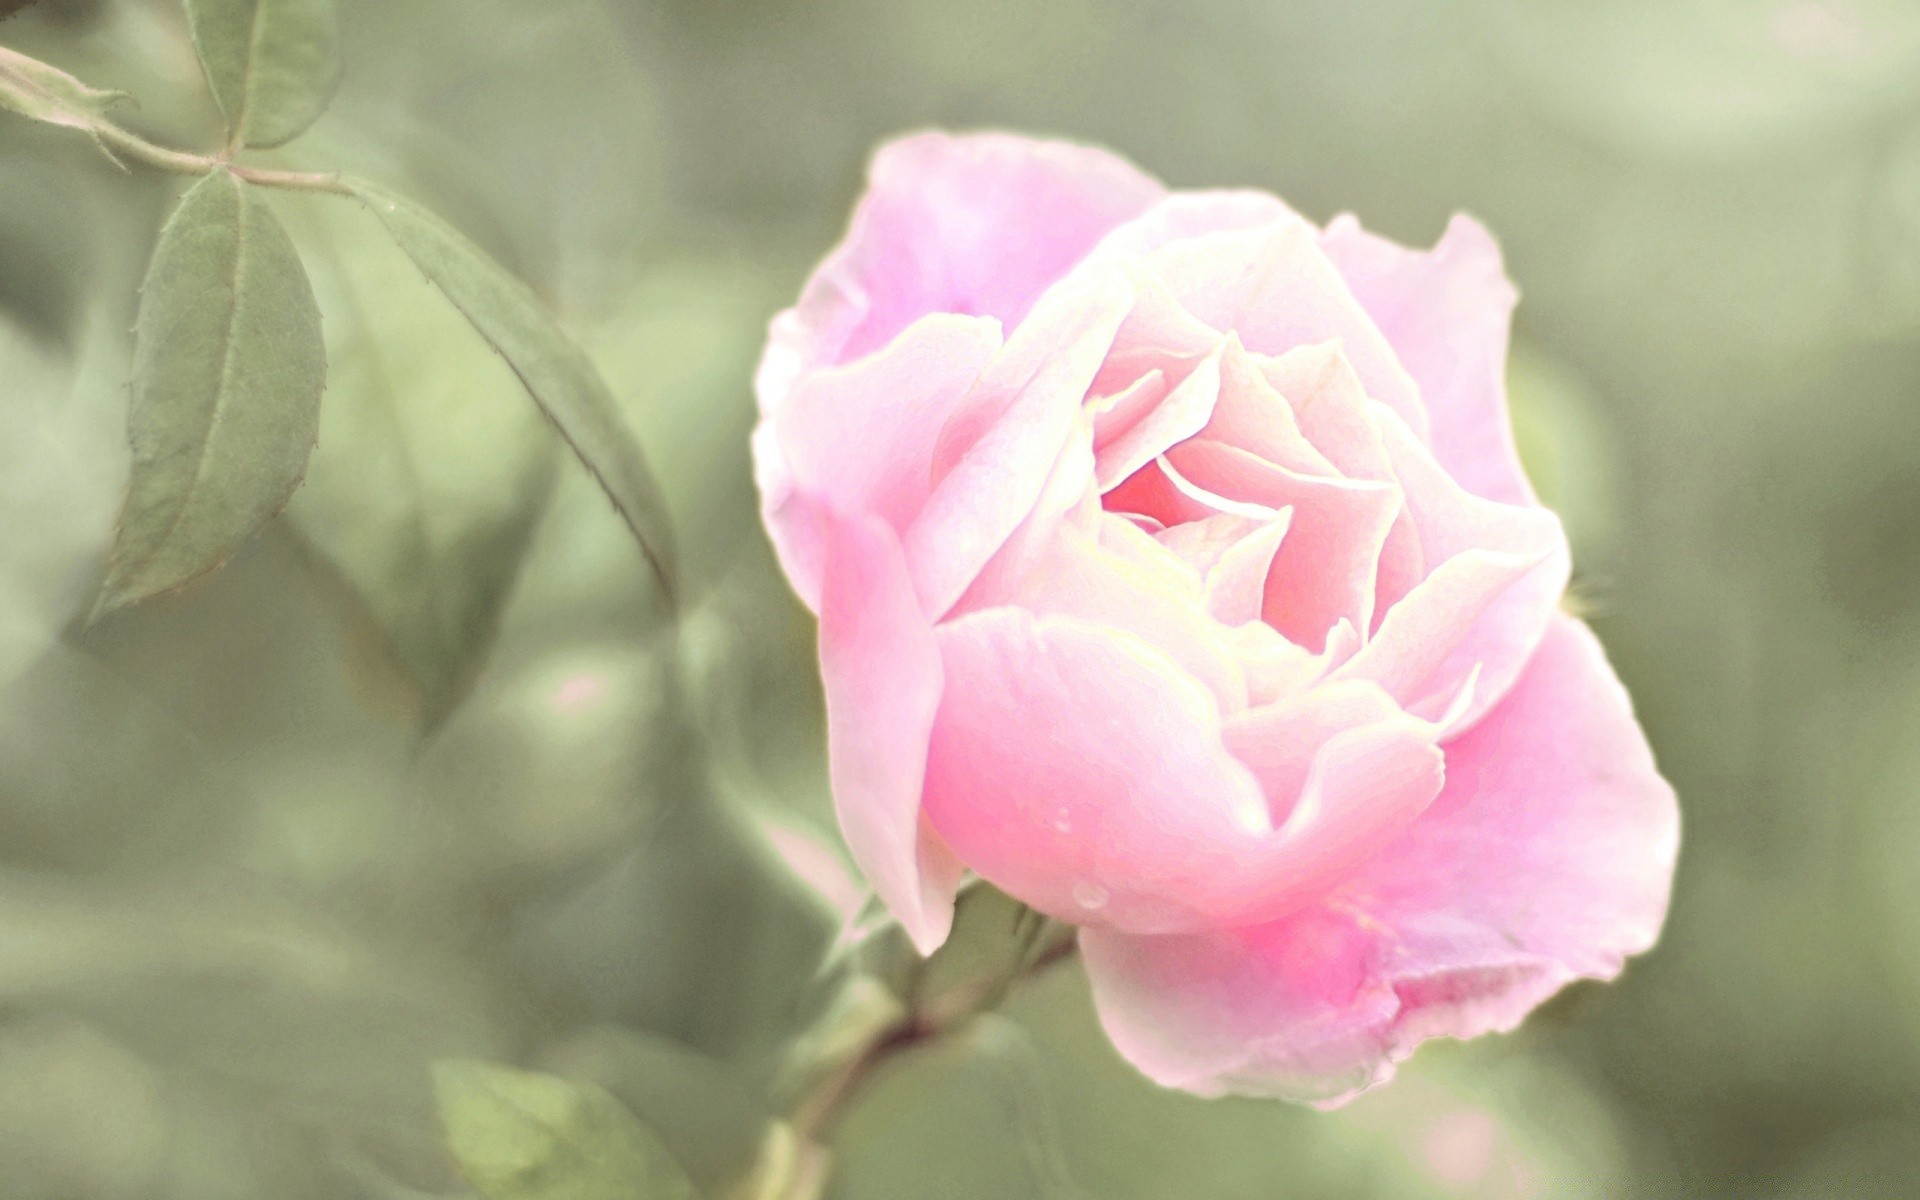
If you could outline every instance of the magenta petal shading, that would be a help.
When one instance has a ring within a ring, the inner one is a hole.
[[[1513,1028],[1536,1005],[1572,979],[1614,977],[1626,957],[1651,947],[1664,919],[1678,844],[1678,809],[1598,642],[1580,621],[1558,616],[1517,684],[1478,726],[1446,746],[1447,780],[1439,798],[1400,839],[1322,903],[1259,927],[1147,938],[1093,927],[1082,932],[1082,948],[1103,1024],[1120,1052],[1156,1081],[1204,1094],[1253,1093],[1335,1104],[1384,1079],[1427,1036],[1469,1037]]]
[[[923,954],[938,948],[949,932],[960,868],[922,829],[920,806],[930,733],[942,690],[942,663],[933,628],[919,607],[896,534],[871,514],[848,517],[824,509],[816,515],[825,546],[818,646],[827,707],[830,775],[838,819],[853,856],[872,885]]]
[[[1518,294],[1506,275],[1498,245],[1484,227],[1464,215],[1455,216],[1432,251],[1411,250],[1365,231],[1350,214],[1331,221],[1319,241],[1419,386],[1431,421],[1430,444],[1443,467],[1468,490],[1491,499],[1522,505],[1536,502],[1515,446],[1508,414],[1505,374],[1511,316]]]

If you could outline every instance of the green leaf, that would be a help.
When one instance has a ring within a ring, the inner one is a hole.
[[[433,726],[458,702],[476,674],[552,489],[558,447],[510,371],[457,313],[438,301],[429,284],[363,212],[327,205],[311,228],[315,284],[327,310],[329,384],[319,444],[288,517],[347,583],[416,694],[420,719]]]
[[[448,1143],[467,1180],[489,1200],[699,1200],[696,1191],[655,1135],[604,1089],[538,1073],[524,1072],[472,1060],[445,1060],[434,1065],[434,1088]]]
[[[428,211],[365,182],[343,178],[342,182],[365,203],[405,252],[506,361],[536,403],[602,487],[647,554],[670,604],[675,593],[674,556],[669,518],[659,487],[607,384],[581,349],[568,339],[531,290],[460,233]]]
[[[333,0],[185,0],[194,42],[215,99],[227,118],[234,144],[265,148],[283,144],[307,129],[326,107],[340,76],[339,31]]]
[[[260,198],[225,171],[215,171],[188,191],[162,231],[143,289],[137,321],[132,397],[128,420],[134,460],[112,559],[94,616],[176,587],[215,569],[285,504],[298,485],[316,438],[325,363],[319,312],[300,261],[286,233]]]
[[[0,106],[46,123],[84,130],[94,135],[98,144],[97,128],[108,121],[106,110],[115,102],[127,98],[125,93],[94,88],[48,64],[0,45]]]

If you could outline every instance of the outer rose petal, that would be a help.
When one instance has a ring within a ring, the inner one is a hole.
[[[1284,219],[1305,219],[1271,193],[1250,189],[1211,189],[1168,193],[1149,210],[1115,230],[1100,243],[1092,257],[1097,260],[1121,260],[1137,258],[1174,241],[1207,234],[1264,227]]]
[[[1265,802],[1253,776],[1223,745],[1215,697],[1163,653],[1132,634],[1072,617],[1038,617],[1018,608],[996,608],[961,616],[938,629],[946,680],[928,758],[924,804],[928,821],[958,856],[987,879],[1019,898],[1067,920],[1111,922],[1135,930],[1199,929],[1214,924],[1216,895],[1268,825]]]
[[[1330,222],[1320,240],[1324,249],[1419,385],[1431,420],[1430,444],[1439,462],[1469,491],[1493,500],[1526,504],[1537,502],[1517,454],[1508,415],[1505,376],[1510,320],[1518,294],[1506,277],[1498,245],[1484,227],[1464,215],[1456,215],[1432,251],[1412,250],[1366,232],[1351,215],[1343,215]]]
[[[931,466],[935,483],[922,510],[901,539],[922,609],[937,620],[949,611],[1042,501],[1061,459],[1085,431],[1080,404],[1133,301],[1134,291],[1125,279],[1108,271],[1072,275],[1049,291],[997,354],[941,435]]]
[[[1339,340],[1368,395],[1393,409],[1416,430],[1424,432],[1429,419],[1415,380],[1399,361],[1394,350],[1318,243],[1318,231],[1305,219],[1290,215],[1264,227],[1206,234],[1165,244],[1141,261],[1193,315],[1222,332],[1233,330],[1248,350],[1273,356],[1301,346]]]
[[[778,413],[769,414],[755,433],[753,447],[764,521],[790,581],[809,608],[818,608],[822,554],[821,533],[812,520],[820,505],[792,500],[796,490],[841,512],[871,512],[903,534],[927,501],[932,488],[932,463],[941,433],[1001,345],[999,326],[989,319],[940,314],[916,322],[882,353],[844,367],[813,372],[802,378]]]
[[[918,606],[897,537],[884,522],[870,515],[847,517],[822,510],[817,516],[825,547],[819,642],[829,729],[829,767],[838,820],[857,864],[921,951],[929,954],[949,933],[959,868],[920,824],[920,800],[930,732],[942,691],[942,666],[934,631]]]
[[[1553,616],[1567,581],[1571,559],[1558,516],[1543,507],[1503,504],[1472,495],[1445,474],[1405,425],[1383,411],[1380,428],[1395,465],[1430,573],[1387,610],[1372,640],[1338,673],[1381,683],[1410,711],[1432,720],[1451,707],[1469,678],[1477,680],[1474,696],[1457,718],[1464,729],[1492,707],[1519,675]]]
[[[929,132],[881,146],[869,169],[869,183],[845,238],[811,277],[796,307],[776,317],[756,381],[763,412],[778,407],[801,372],[868,355],[925,314],[937,312],[991,316],[1011,330],[1041,293],[1082,259],[1106,233],[1149,207],[1165,193],[1162,185],[1122,159],[1092,147],[992,133],[961,135]]]
[[[1146,938],[1089,928],[1081,944],[1103,1024],[1121,1052],[1151,1078],[1201,1094],[1256,1093],[1336,1104],[1386,1077],[1427,1036],[1469,1037],[1513,1028],[1535,1006],[1573,978],[1615,976],[1626,957],[1651,947],[1665,916],[1678,840],[1678,809],[1596,639],[1580,622],[1559,616],[1517,685],[1485,720],[1447,748],[1448,781],[1440,797],[1399,842],[1321,904],[1257,929]]]

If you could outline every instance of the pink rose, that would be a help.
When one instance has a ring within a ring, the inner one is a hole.
[[[1677,849],[1677,807],[1596,639],[1559,606],[1570,564],[1560,521],[1534,499],[1510,438],[1502,378],[1514,292],[1487,231],[1458,217],[1432,251],[1411,251],[1367,233],[1349,216],[1318,229],[1271,195],[1250,191],[1173,192],[1109,153],[1011,136],[926,134],[883,147],[847,236],[773,326],[757,381],[761,418],[752,441],[766,522],[790,581],[819,619],[833,790],[847,842],[874,887],[924,951],[945,938],[964,870],[1081,929],[1083,955],[1103,1023],[1119,1050],[1156,1081],[1205,1094],[1240,1091],[1332,1103],[1385,1078],[1422,1038],[1505,1030],[1571,979],[1610,976],[1657,938]]]

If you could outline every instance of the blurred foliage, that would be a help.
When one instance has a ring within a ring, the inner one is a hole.
[[[1107,142],[1176,183],[1269,186],[1321,219],[1348,208],[1385,234],[1424,244],[1462,207],[1498,231],[1523,294],[1512,383],[1521,441],[1578,547],[1577,600],[1595,616],[1685,805],[1688,839],[1666,942],[1610,988],[1576,987],[1510,1037],[1426,1049],[1396,1083],[1336,1114],[1160,1093],[1118,1062],[1097,1031],[1077,969],[1057,968],[963,1037],[900,1057],[845,1119],[830,1197],[1874,1197],[1910,1194],[1920,1166],[1920,384],[1920,15],[1902,0],[1136,1],[898,0],[342,0],[337,102],[274,163],[342,167],[420,195],[534,286],[590,352],[649,449],[680,537],[689,595],[678,627],[663,627],[643,557],[599,491],[557,453],[505,372],[352,206],[273,196],[320,293],[332,373],[308,487],[293,509],[213,579],[81,630],[73,621],[99,584],[122,486],[134,292],[176,181],[115,168],[81,137],[0,114],[0,1073],[0,1193],[23,1200],[409,1200],[470,1196],[440,1134],[429,1065],[446,1057],[517,1063],[618,1097],[709,1196],[743,1177],[766,1135],[762,1097],[792,1033],[824,999],[815,976],[835,924],[769,852],[760,814],[831,837],[810,629],[758,532],[744,440],[763,324],[838,233],[872,143],[917,124],[1004,125]],[[215,147],[224,127],[176,0],[42,0],[0,23],[0,42],[141,101],[124,119],[166,145]]]
[[[448,1142],[465,1178],[490,1200],[696,1200],[693,1186],[656,1136],[603,1087],[457,1058],[434,1066],[435,1089]]]

